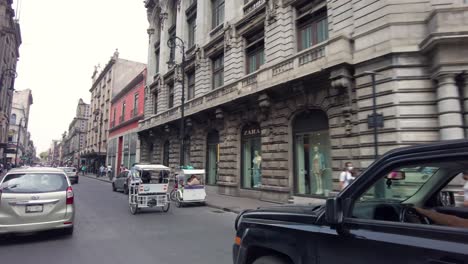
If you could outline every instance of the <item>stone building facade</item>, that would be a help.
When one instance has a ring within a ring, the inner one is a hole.
[[[77,105],[75,117],[74,117],[69,126],[67,135],[62,141],[64,145],[64,162],[69,165],[78,166],[86,161],[80,157],[80,151],[84,150],[86,146],[86,135],[88,120],[91,114],[90,111],[90,104],[87,104],[80,98]]]
[[[145,96],[145,118],[140,123],[141,161],[167,164],[175,169],[180,159],[179,137],[182,97],[181,75],[185,74],[185,147],[183,155],[188,164],[208,170],[205,182],[222,194],[255,197],[263,200],[303,202],[332,195],[338,191],[338,175],[347,160],[353,162],[358,169],[365,169],[374,159],[374,133],[367,122],[374,106],[370,71],[376,74],[376,108],[383,118],[383,127],[378,129],[379,156],[394,148],[443,140],[464,138],[468,130],[468,87],[466,71],[468,67],[468,3],[463,0],[381,1],[269,0],[192,1],[146,0],[149,25],[148,75]],[[173,35],[185,41],[185,72],[165,63],[172,58],[181,63],[180,47],[171,50],[166,44]]]
[[[81,151],[80,156],[86,159],[86,163],[91,170],[97,171],[98,168],[106,163],[106,153],[109,133],[110,119],[110,108],[112,98],[116,95],[137,75],[146,67],[146,64],[120,58],[117,49],[102,71],[96,66],[92,76],[92,86],[90,90],[91,95],[90,108],[90,115],[88,119],[86,130],[86,145],[85,149]]]
[[[22,42],[20,27],[18,21],[14,19],[15,13],[13,7],[12,9],[13,1],[11,0],[0,0],[0,158],[2,163],[6,163],[6,152],[8,152],[8,139],[10,130],[9,126],[10,116],[12,108],[12,103],[14,92],[14,86],[16,75],[16,68],[19,55],[19,48]]]

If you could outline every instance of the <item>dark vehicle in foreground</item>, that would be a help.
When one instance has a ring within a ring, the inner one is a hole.
[[[246,211],[240,213],[234,224],[237,232],[233,249],[233,263],[259,264],[264,263],[283,264],[296,263],[412,263],[455,264],[468,263],[468,227],[459,224],[468,223],[468,208],[455,202],[453,189],[449,187],[455,182],[464,182],[461,178],[464,172],[468,172],[468,140],[458,140],[417,146],[391,151],[369,167],[366,171],[336,197],[328,199],[324,205],[310,206],[282,206]],[[439,218],[431,217],[436,214]]]

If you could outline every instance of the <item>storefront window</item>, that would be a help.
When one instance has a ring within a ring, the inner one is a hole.
[[[245,127],[242,131],[242,188],[259,188],[261,184],[261,164],[262,160],[261,153],[261,130],[259,124],[253,124]]]
[[[169,152],[170,144],[168,140],[166,140],[163,147],[163,165],[168,166],[169,166]]]
[[[218,131],[212,131],[212,132],[208,134],[207,141],[207,178],[206,183],[209,185],[215,185],[217,181],[217,168],[219,160],[219,135]]]
[[[294,143],[295,165],[295,190],[296,194],[303,195],[328,196],[332,188],[332,175],[330,149],[331,149],[328,127],[328,117],[323,111],[317,110],[298,115],[294,122]]]

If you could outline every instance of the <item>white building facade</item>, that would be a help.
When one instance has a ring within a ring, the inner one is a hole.
[[[146,0],[149,24],[148,73],[145,97],[145,119],[140,121],[141,161],[165,164],[176,169],[180,160],[181,75],[185,74],[185,114],[184,155],[186,163],[207,170],[205,182],[221,194],[253,197],[265,200],[283,202],[327,198],[338,191],[338,175],[347,160],[353,162],[358,169],[364,169],[378,156],[394,148],[443,140],[464,138],[468,132],[468,87],[467,83],[468,57],[468,4],[465,0],[379,1],[245,0],[167,1]],[[179,47],[172,51],[166,44],[173,35],[185,41],[185,71],[167,64],[172,56],[180,64],[182,57]],[[384,120],[377,134],[379,151],[375,153],[374,131],[368,122],[375,94],[377,112]],[[376,94],[372,93],[372,83],[369,71],[376,73]]]

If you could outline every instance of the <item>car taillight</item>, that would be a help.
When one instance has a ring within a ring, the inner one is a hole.
[[[71,186],[69,186],[66,191],[66,203],[67,205],[75,203],[74,202],[74,195],[73,190]]]

